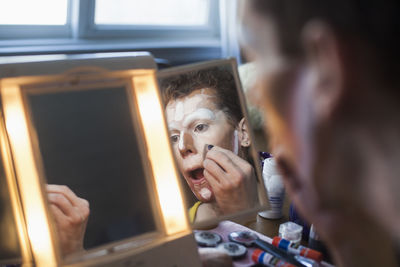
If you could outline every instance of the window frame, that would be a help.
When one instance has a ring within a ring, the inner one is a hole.
[[[95,4],[96,0],[88,0],[84,1],[80,1],[79,16],[79,36],[83,38],[95,39],[99,38],[110,37],[150,39],[156,39],[153,37],[157,35],[157,39],[171,39],[180,38],[184,39],[203,38],[208,38],[210,39],[219,38],[220,34],[219,11],[219,1],[210,0],[209,17],[209,21],[207,25],[201,26],[173,26],[151,25],[119,25],[95,24]]]

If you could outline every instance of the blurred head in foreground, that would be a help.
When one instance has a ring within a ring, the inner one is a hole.
[[[398,17],[400,10],[398,1],[318,0],[246,0],[240,2],[238,17],[241,43],[248,61],[256,61],[258,76],[257,86],[248,94],[253,102],[263,110],[271,140],[272,154],[276,157],[279,167],[285,178],[285,187],[304,217],[316,225],[321,234],[333,247],[347,240],[351,225],[367,222],[364,230],[376,229],[385,233],[392,232],[400,239],[400,184],[400,168],[397,162],[400,157],[400,124],[398,120],[400,114],[399,65],[399,37],[400,25]],[[364,231],[362,226],[357,231]]]

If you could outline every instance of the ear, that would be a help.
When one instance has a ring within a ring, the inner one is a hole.
[[[243,147],[249,147],[251,144],[248,128],[245,118],[242,118],[238,124],[237,131],[238,129],[238,136],[240,144]]]
[[[333,31],[326,23],[318,21],[313,21],[306,24],[303,29],[302,34],[303,45],[305,52],[306,61],[308,64],[308,68],[311,72],[308,78],[312,79],[310,88],[311,92],[313,107],[317,120],[330,120],[337,109],[344,92],[344,77],[343,73],[345,65],[343,52],[336,34]]]

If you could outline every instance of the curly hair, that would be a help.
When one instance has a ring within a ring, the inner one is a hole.
[[[224,112],[232,125],[235,125],[244,117],[242,111],[234,77],[230,71],[216,67],[196,71],[192,71],[176,76],[165,78],[160,81],[161,91],[165,106],[171,101],[184,97],[192,93],[193,91],[201,89],[213,89],[217,100],[216,103],[217,108]]]

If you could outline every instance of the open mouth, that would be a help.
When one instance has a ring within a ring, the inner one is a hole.
[[[203,175],[204,168],[198,168],[196,169],[195,169],[191,171],[189,171],[190,178],[194,180],[200,180],[204,178],[204,173]]]

